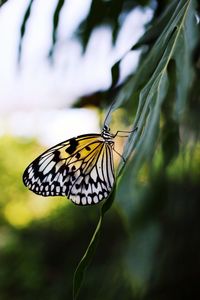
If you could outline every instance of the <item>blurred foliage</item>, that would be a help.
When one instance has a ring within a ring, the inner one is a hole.
[[[0,3],[0,7],[8,1],[9,0],[1,0]]]
[[[85,51],[91,35],[93,30],[97,27],[103,25],[107,25],[111,28],[112,32],[113,39],[113,43],[115,43],[119,31],[123,23],[123,19],[125,19],[125,15],[136,7],[143,7],[147,6],[151,2],[148,0],[137,1],[129,0],[117,0],[119,1],[111,0],[106,1],[104,0],[92,0],[91,2],[90,9],[86,18],[78,27],[76,34],[77,38],[78,36],[83,47],[83,51]],[[55,8],[53,16],[52,33],[52,42],[51,47],[49,51],[49,57],[52,61],[56,43],[58,39],[57,34],[61,12],[64,7],[64,4],[68,2],[64,0],[58,0]],[[30,17],[31,9],[34,3],[34,0],[30,0],[30,1],[25,12],[21,27],[20,39],[18,55],[20,63],[22,45],[23,39],[29,17]]]
[[[80,25],[78,30],[78,34],[81,40],[84,50],[86,49],[88,42],[93,30],[97,27],[103,25],[108,25],[112,29],[112,33],[113,43],[117,42],[116,41],[118,32],[122,25],[123,16],[133,9],[138,6],[142,7],[148,5],[150,1],[146,1],[120,0],[117,1],[113,0],[106,1],[100,0],[92,0],[90,10],[86,19]]]
[[[95,95],[86,97],[84,101],[88,104],[93,103],[101,107],[117,94],[107,120],[113,124],[119,116],[127,121],[124,127],[138,127],[137,132],[129,135],[123,155],[127,160],[126,166],[121,162],[118,168],[118,179],[114,205],[104,217],[106,203],[101,207],[100,220],[90,243],[88,242],[94,230],[94,225],[98,217],[98,207],[84,208],[74,206],[63,199],[46,199],[41,211],[37,202],[44,201],[39,197],[35,197],[22,187],[21,175],[26,164],[42,150],[35,142],[24,143],[7,138],[1,141],[0,154],[1,209],[0,246],[0,299],[71,299],[73,272],[85,249],[85,266],[79,268],[75,285],[75,295],[82,283],[79,299],[100,299],[171,300],[196,299],[200,293],[199,289],[200,263],[199,215],[200,207],[200,152],[199,129],[200,95],[199,85],[200,75],[200,36],[198,18],[200,11],[198,2],[193,0],[169,1],[120,1],[114,7],[114,1],[93,0],[88,15],[78,30],[84,50],[95,27],[104,24],[110,25],[113,35],[113,44],[121,27],[120,18],[138,5],[151,5],[154,15],[141,38],[129,51],[141,48],[142,52],[138,69],[124,82],[118,87],[121,59],[110,69],[113,77],[111,88],[107,91],[98,91]],[[53,15],[52,46],[49,54],[52,58],[57,38],[57,31],[60,15],[65,1],[58,1]],[[26,33],[27,22],[31,16],[31,8],[34,1],[30,1],[22,23],[20,45],[19,51],[21,56],[23,38]],[[81,278],[93,257],[93,260],[83,282]],[[16,219],[14,212],[21,218]],[[120,114],[123,108],[126,114]]]

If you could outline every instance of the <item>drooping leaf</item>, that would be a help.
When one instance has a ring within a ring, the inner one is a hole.
[[[111,88],[115,87],[115,86],[118,82],[120,74],[120,64],[121,60],[120,60],[116,62],[111,69],[112,79],[112,81]]]
[[[112,192],[108,199],[104,203],[101,208],[100,213],[100,217],[94,233],[88,246],[76,269],[74,274],[73,287],[73,300],[76,300],[78,296],[84,277],[86,270],[88,267],[92,259],[96,249],[97,243],[98,245],[99,237],[101,232],[104,216],[107,211],[111,208],[114,199],[115,191],[115,187],[114,187]]]
[[[138,162],[133,164],[136,171],[136,163],[140,165],[139,161],[143,159],[143,155],[151,156],[153,148],[157,145],[153,143],[153,137],[155,138],[157,128],[159,124],[161,108],[162,104],[166,97],[169,84],[167,68],[171,60],[174,60],[176,67],[176,78],[177,82],[176,93],[176,100],[174,103],[173,114],[178,120],[184,110],[192,76],[192,70],[190,60],[195,43],[194,32],[196,29],[194,15],[194,9],[191,1],[180,1],[177,6],[175,11],[173,11],[171,18],[167,24],[165,29],[138,70],[135,76],[129,81],[124,89],[128,89],[130,93],[137,90],[141,87],[143,87],[140,93],[138,111],[134,123],[134,127],[138,126],[139,128],[132,140],[131,135],[126,147],[124,155],[126,159],[131,154],[138,139],[140,136],[140,143],[138,146],[138,157],[133,160]],[[118,106],[128,99],[125,97],[125,93],[121,93],[116,102],[116,106]],[[121,171],[121,165],[119,168],[119,174]],[[192,40],[192,35],[194,39]]]
[[[140,265],[141,267],[147,253],[142,256],[139,252],[135,253],[135,242],[137,245],[137,233],[140,237],[140,230],[146,239],[151,239],[152,246],[148,250],[148,255],[155,255],[155,249],[160,238],[158,225],[154,216],[164,209],[163,207],[167,205],[167,192],[165,191],[169,182],[166,175],[167,168],[177,156],[180,150],[180,129],[183,118],[183,114],[187,106],[188,97],[194,75],[192,61],[193,51],[196,44],[198,35],[197,32],[198,28],[195,19],[195,1],[178,1],[174,10],[171,10],[171,16],[165,25],[163,31],[146,57],[139,67],[135,75],[126,86],[130,96],[125,99],[125,94],[120,94],[117,100],[116,107],[129,100],[132,93],[139,90],[138,109],[134,122],[133,127],[138,126],[138,130],[132,135],[131,133],[126,145],[123,156],[128,160],[124,173],[122,173],[124,166],[122,162],[118,169],[118,174],[121,175],[116,195],[118,204],[131,228],[131,242],[127,248],[127,256],[134,262],[141,260]],[[135,277],[142,281],[136,284],[142,289],[146,285],[152,273],[148,271],[146,277],[142,275],[141,270],[136,267],[132,269],[133,283]],[[160,164],[160,169],[155,170],[155,156],[158,160],[157,152],[161,153],[163,159]],[[141,179],[141,174],[145,174],[146,177],[140,192],[138,186],[142,186]],[[148,231],[152,224],[155,229],[155,236]],[[155,261],[149,260],[149,270],[151,270]],[[141,229],[134,230],[138,224],[143,224]],[[142,198],[144,202],[138,203]],[[140,193],[147,196],[142,197]],[[137,259],[133,259],[133,254]]]
[[[153,19],[152,24],[148,25],[148,27],[144,34],[139,40],[137,43],[132,46],[131,50],[134,50],[140,48],[141,46],[148,45],[152,45],[156,40],[162,33],[166,25],[170,20],[173,13],[176,8],[178,1],[171,1],[162,14],[157,18]]]
[[[49,52],[49,58],[52,59],[54,48],[57,41],[57,32],[59,23],[60,15],[61,12],[64,4],[65,4],[65,0],[59,0],[57,3],[54,13],[53,18],[53,24],[52,37],[52,41],[51,48]]]
[[[20,30],[20,37],[18,49],[18,63],[20,63],[22,51],[22,46],[23,40],[26,30],[27,23],[30,17],[31,13],[32,6],[34,2],[34,0],[30,0],[29,5],[28,5],[24,15]]]
[[[115,43],[117,36],[121,26],[119,18],[124,14],[126,14],[137,6],[143,6],[147,5],[150,1],[141,1],[119,0],[118,1],[112,0],[108,1],[100,0],[93,0],[91,4],[90,10],[87,17],[80,25],[77,31],[78,35],[80,38],[83,47],[83,51],[85,51],[90,37],[93,30],[97,27],[103,25],[108,25],[112,31],[113,43]]]
[[[163,124],[161,130],[163,161],[164,159],[164,166],[167,166],[171,161],[171,160],[175,158],[179,151],[180,136],[179,135],[179,126],[178,122],[179,121],[174,118],[173,119],[173,114],[174,104],[176,100],[176,88],[177,84],[176,77],[176,70],[175,65],[176,67],[174,60],[170,60],[167,70],[168,74],[169,82],[168,92],[166,96],[166,99],[163,103],[162,108],[161,106],[161,111],[163,119]]]
[[[7,0],[1,0],[0,3],[0,7],[7,2],[9,1]]]
[[[137,145],[140,149],[138,160],[137,171],[142,163],[142,159],[146,156],[152,156],[153,154],[154,145],[156,145],[156,140],[158,131],[160,114],[162,105],[167,93],[168,83],[168,78],[167,73],[163,73],[163,68],[167,70],[167,66],[172,56],[172,47],[175,40],[175,37],[174,28],[173,25],[167,34],[168,38],[168,51],[158,48],[157,51],[159,54],[160,61],[151,78],[141,93],[139,106],[135,124],[140,128],[138,129],[132,138],[135,144],[133,146]],[[103,217],[102,213],[99,222],[95,232],[86,252],[79,264],[75,273],[74,284],[74,298],[75,300],[79,290],[83,279],[84,272],[90,261],[94,252],[96,244],[98,240]],[[125,101],[124,93],[121,92],[115,103],[113,105],[111,110],[112,112]],[[133,150],[129,140],[123,156],[127,159]],[[130,191],[128,195],[123,189],[123,201],[127,201],[131,196]],[[127,188],[127,182],[131,180],[125,176],[126,186]],[[131,85],[135,79],[139,81],[140,78],[137,77],[131,81]],[[130,81],[127,86],[130,90]],[[119,174],[122,169],[122,165],[119,169]],[[123,92],[127,87],[122,88]],[[131,99],[131,94],[129,94],[129,99]],[[128,168],[128,173],[130,177],[130,173]],[[180,21],[179,17],[176,22]],[[148,64],[152,63],[151,59]],[[149,124],[149,120],[151,120],[151,124]],[[147,150],[150,153],[147,155]],[[144,81],[144,78],[140,79]],[[133,168],[132,164],[130,168]],[[151,57],[152,60],[153,53]]]

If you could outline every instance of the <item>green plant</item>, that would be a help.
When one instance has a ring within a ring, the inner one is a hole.
[[[130,284],[132,291],[132,299],[176,299],[192,298],[198,286],[197,278],[198,270],[194,263],[200,259],[198,255],[200,244],[197,239],[199,222],[198,213],[199,209],[198,198],[200,194],[198,183],[200,178],[199,165],[200,161],[198,113],[200,109],[199,104],[199,33],[198,12],[199,8],[196,1],[185,0],[177,1],[157,1],[157,6],[152,21],[148,25],[144,34],[140,39],[130,50],[143,49],[138,69],[120,86],[116,87],[119,78],[121,58],[112,68],[112,84],[110,90],[102,93],[110,101],[109,95],[117,89],[117,95],[110,114],[110,120],[117,109],[123,107],[126,112],[132,128],[138,127],[136,134],[130,134],[125,147],[123,155],[126,160],[126,165],[121,161],[117,170],[118,178],[115,190],[111,196],[101,207],[99,221],[91,241],[76,270],[74,280],[74,299],[77,299],[85,272],[94,255],[101,232],[105,213],[110,209],[113,202],[120,216],[127,233],[127,242],[124,247],[121,255],[122,273]],[[119,28],[118,18],[127,6],[129,10],[136,6],[139,2],[119,1],[116,10],[113,1],[93,0],[90,11],[84,23],[80,27],[79,34],[83,43],[83,51],[87,46],[90,34],[97,25],[106,23],[111,24],[113,36],[113,42],[115,42]],[[60,15],[65,1],[58,1],[53,18],[52,45],[48,55],[53,58]],[[25,14],[21,28],[21,37],[19,47],[19,61],[23,47],[23,38],[34,1],[32,0]],[[142,1],[142,5],[148,5],[149,1]],[[193,251],[187,248],[190,242]],[[104,19],[104,11],[107,19]],[[191,237],[189,232],[193,233]]]

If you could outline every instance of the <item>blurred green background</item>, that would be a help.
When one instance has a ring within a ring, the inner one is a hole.
[[[110,80],[106,86],[98,84],[87,92],[81,90],[76,99],[67,100],[67,87],[65,91],[62,86],[56,85],[54,108],[64,110],[71,105],[75,107],[93,107],[98,118],[91,129],[103,122],[105,111],[116,97],[116,104],[113,108],[111,127],[113,131],[136,126],[132,122],[139,126],[137,135],[129,138],[125,146],[124,155],[128,160],[125,168],[121,163],[116,171],[119,173],[114,204],[105,216],[96,252],[87,270],[78,299],[110,300],[114,299],[139,300],[198,299],[200,295],[200,151],[199,132],[200,90],[199,86],[200,78],[199,4],[195,1],[134,1],[126,0],[114,1],[93,0],[87,3],[88,7],[87,13],[73,33],[82,47],[81,55],[86,59],[87,49],[93,30],[103,25],[110,32],[113,49],[119,42],[120,30],[123,26],[126,18],[133,18],[132,13],[139,9],[143,14],[151,12],[139,37],[125,47],[126,51],[118,57],[110,58],[108,65]],[[72,285],[74,272],[93,234],[99,218],[100,205],[89,207],[78,207],[63,197],[38,197],[23,187],[22,174],[27,165],[48,146],[36,135],[11,134],[3,122],[8,111],[1,114],[0,149],[0,300],[63,299],[72,299]],[[51,65],[47,73],[60,64],[62,69],[66,61],[59,58],[59,51],[67,41],[59,37],[59,24],[62,24],[62,12],[68,9],[67,1],[54,1],[50,22],[53,28],[48,28],[50,40],[46,49],[47,64]],[[20,21],[17,30],[16,46],[13,50],[16,66],[18,61],[18,71],[29,63],[29,55],[23,62],[23,56],[28,25],[31,21],[34,7],[37,1],[28,1],[20,13]],[[129,54],[139,50],[138,63],[127,70],[123,64]],[[14,6],[16,1],[2,1],[0,10],[5,13]],[[32,108],[22,102],[18,108],[28,113]],[[90,52],[98,53],[98,39]],[[2,94],[1,107],[6,106],[6,96]],[[44,111],[52,106],[47,101],[42,105]],[[37,11],[31,25],[37,27]],[[65,75],[64,70],[58,80],[65,83]],[[73,125],[73,121],[66,120],[66,129]],[[74,123],[81,129],[81,123],[74,117]],[[58,94],[63,92],[65,101],[59,99]],[[93,69],[87,72],[98,72],[93,61]],[[70,59],[70,55],[65,48],[64,55]],[[71,69],[78,67],[73,59]],[[135,35],[130,27],[128,36]],[[31,92],[27,104],[32,102]],[[116,147],[122,151],[120,141]],[[6,36],[7,27],[3,31]],[[38,6],[38,12],[43,9]],[[52,116],[57,112],[52,110]]]

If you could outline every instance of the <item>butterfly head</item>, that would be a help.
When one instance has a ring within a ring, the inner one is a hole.
[[[110,139],[110,142],[113,138],[115,136],[111,133],[110,132],[110,127],[106,124],[105,123],[101,134],[101,135],[105,140],[109,141]]]

